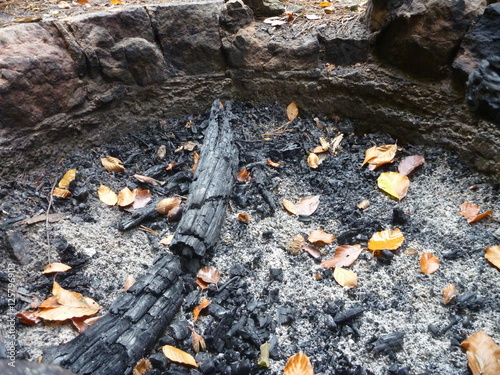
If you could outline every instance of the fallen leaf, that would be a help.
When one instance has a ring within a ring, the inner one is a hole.
[[[151,201],[152,197],[150,190],[138,188],[133,189],[133,193],[135,197],[135,199],[133,203],[133,208],[136,209],[142,208],[144,207]]]
[[[292,102],[287,106],[286,113],[289,121],[293,121],[298,115],[299,113],[299,109],[295,102]]]
[[[332,3],[331,3],[327,1],[321,1],[318,5],[321,7],[328,7],[332,6]]]
[[[194,367],[198,367],[198,366],[194,358],[188,353],[169,345],[162,346],[162,350],[165,356],[171,361],[183,364],[189,365]]]
[[[474,333],[461,343],[461,346],[466,350],[466,354],[469,366],[473,374],[474,375],[496,375],[500,374],[500,348],[490,336],[481,330]]]
[[[410,183],[408,177],[397,172],[383,172],[377,180],[378,187],[390,195],[399,199],[400,200],[406,196]]]
[[[167,182],[160,181],[150,177],[138,174],[135,174],[134,177],[135,178],[141,182],[151,184],[149,185],[156,186],[162,186]]]
[[[270,349],[271,345],[267,342],[260,346],[260,351],[257,363],[260,366],[268,368],[270,365]]]
[[[328,151],[329,147],[329,146],[325,148],[326,147],[320,146],[316,146],[311,152],[311,153],[318,154],[323,153],[327,151]]]
[[[283,199],[282,202],[284,207],[290,214],[297,215],[298,213],[298,211],[296,205],[292,202],[286,199]]]
[[[298,215],[309,216],[313,214],[316,210],[320,202],[320,197],[321,196],[317,195],[316,196],[312,196],[303,198],[295,205],[297,209],[297,213]]]
[[[127,187],[118,192],[117,201],[118,206],[123,207],[125,207],[131,205],[135,200],[135,194]]]
[[[318,246],[324,246],[334,241],[335,237],[333,234],[331,234],[327,233],[322,230],[315,230],[310,233],[308,237],[308,241]]]
[[[177,152],[176,153],[184,150],[185,151],[192,152],[197,146],[196,142],[188,141],[183,143],[173,152]]]
[[[92,325],[98,320],[102,317],[101,316],[91,317],[84,316],[82,317],[77,317],[71,318],[71,321],[74,326],[80,334],[84,332],[88,327]]]
[[[63,263],[52,263],[48,265],[47,265],[42,273],[43,274],[48,274],[53,273],[64,272],[69,270],[73,268]]]
[[[124,290],[127,291],[135,284],[136,280],[133,276],[129,275],[125,281],[124,284]]]
[[[393,145],[374,146],[365,151],[365,158],[362,164],[362,166],[367,163],[373,165],[373,170],[384,164],[391,163],[395,160],[394,159],[397,149],[397,145],[395,144]]]
[[[242,182],[247,182],[251,181],[252,178],[251,177],[250,171],[246,170],[247,169],[243,169],[239,171],[237,175],[237,181]]]
[[[67,290],[63,288],[56,282],[53,283],[52,294],[56,299],[58,303],[64,306],[70,307],[99,309],[101,308],[98,304],[91,300],[76,292],[72,292]],[[92,301],[89,305],[89,300]]]
[[[321,252],[316,246],[312,245],[306,245],[302,247],[302,250],[307,253],[312,257],[315,259],[317,259],[321,257]]]
[[[122,161],[120,159],[113,157],[104,157],[106,158],[101,158],[101,163],[106,170],[113,172],[123,172],[126,168],[122,165]]]
[[[390,229],[375,233],[370,239],[368,245],[368,249],[373,251],[378,250],[395,250],[399,248],[404,241],[404,237],[400,229]]]
[[[165,171],[169,171],[173,170],[173,167],[178,163],[174,162],[170,162],[172,163],[169,163],[165,169],[167,170]]]
[[[120,0],[110,0],[110,4],[113,5],[121,5],[122,3],[122,1]]]
[[[339,284],[342,286],[352,287],[356,287],[357,285],[357,275],[353,272],[349,270],[345,269],[341,267],[335,267],[333,274],[334,278],[337,282]]]
[[[293,241],[288,243],[285,247],[287,251],[291,253],[293,255],[298,255],[302,249],[305,243],[305,239],[300,235],[296,235]]]
[[[423,253],[421,256],[420,261],[420,265],[422,273],[429,274],[436,272],[439,267],[439,260],[436,256],[431,253]]]
[[[22,225],[31,225],[37,223],[48,220],[49,223],[53,223],[66,219],[68,219],[68,216],[62,214],[56,213],[55,213],[47,215],[45,214],[38,215],[18,222]]]
[[[63,178],[59,181],[58,186],[58,187],[62,189],[67,188],[69,187],[71,182],[76,178],[76,169],[71,169],[64,174]]]
[[[312,168],[314,169],[318,168],[319,164],[319,159],[317,154],[313,153],[309,153],[307,160],[307,164]]]
[[[118,202],[118,198],[116,194],[108,187],[104,185],[101,185],[98,190],[98,196],[101,201],[107,205],[112,206],[113,206]]]
[[[38,16],[32,16],[30,17],[17,17],[13,19],[12,18],[12,22],[19,23],[27,23],[36,22],[42,20],[42,17]]]
[[[193,348],[196,353],[200,352],[202,350],[206,350],[206,344],[204,338],[193,329],[194,328],[188,327],[192,332],[193,334],[192,340],[192,344]]]
[[[181,203],[180,199],[174,198],[166,198],[159,201],[156,207],[156,211],[161,214],[166,214],[175,207],[179,206]]]
[[[485,249],[485,258],[494,265],[498,268],[500,269],[500,246],[491,246]]]
[[[329,7],[324,7],[323,9],[326,14],[331,14],[335,13],[336,10],[334,6],[327,6]]]
[[[361,254],[362,250],[361,246],[357,244],[358,245],[347,245],[337,246],[334,257],[326,260],[321,263],[321,266],[327,268],[343,267],[347,267],[351,265],[356,261],[360,254]]]
[[[243,213],[239,213],[237,217],[239,222],[244,223],[248,223],[250,220],[250,215],[242,212]]]
[[[54,196],[62,198],[68,198],[70,195],[71,197],[71,192],[69,190],[63,189],[56,187],[55,187],[52,194]]]
[[[460,205],[460,207],[461,211],[459,213],[467,218],[468,223],[471,224],[479,221],[483,219],[488,217],[493,214],[493,210],[489,210],[485,212],[480,214],[480,210],[478,205],[469,202],[465,202]]]
[[[194,308],[192,312],[193,314],[193,322],[196,322],[198,318],[201,311],[205,308],[209,306],[211,302],[205,298],[203,298],[200,304]]]
[[[274,162],[268,159],[266,159],[267,164],[273,167],[279,167],[282,163],[281,161],[277,162]]]
[[[87,0],[77,0],[77,3],[80,4],[85,5],[83,4],[87,4],[90,2]]]
[[[198,153],[194,152],[193,153],[193,165],[191,170],[193,174],[196,170],[198,166],[200,155]]]
[[[18,318],[21,323],[29,325],[34,325],[41,321],[41,319],[36,312],[27,310],[25,311],[16,312],[15,314]]]
[[[364,200],[363,200],[359,203],[358,203],[357,207],[362,210],[363,210],[370,206],[370,201],[366,199]]]
[[[443,290],[443,304],[447,304],[454,298],[458,295],[458,292],[454,284],[448,284]]]
[[[200,269],[197,274],[197,278],[201,279],[204,282],[209,284],[213,283],[217,283],[220,279],[220,271],[214,267],[212,266],[207,266]]]
[[[145,358],[141,358],[137,363],[133,369],[132,375],[143,375],[147,373],[149,371],[153,369],[153,367],[149,359]]]
[[[165,237],[160,240],[159,243],[165,246],[170,246],[171,243],[173,239],[173,234],[170,235]]]
[[[425,162],[425,158],[423,156],[419,155],[412,155],[402,159],[398,166],[398,172],[403,175],[409,175],[413,170],[421,165]]]
[[[198,286],[200,286],[202,290],[203,290],[207,289],[210,284],[208,283],[203,282],[201,279],[198,279],[195,281]]]
[[[289,358],[285,366],[283,375],[314,375],[313,367],[309,359],[304,353],[298,353],[293,356]]]

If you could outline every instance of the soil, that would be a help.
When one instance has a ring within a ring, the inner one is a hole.
[[[316,374],[469,374],[466,357],[458,344],[472,333],[482,329],[500,343],[499,271],[484,258],[484,248],[500,244],[499,195],[500,183],[467,168],[455,154],[436,148],[400,143],[395,162],[371,171],[361,166],[366,150],[374,145],[394,144],[398,140],[385,134],[365,134],[350,120],[305,113],[288,123],[284,107],[274,104],[233,103],[233,125],[239,151],[240,169],[250,169],[252,180],[236,183],[218,245],[201,263],[221,270],[221,282],[203,291],[193,282],[188,283],[184,305],[150,357],[154,369],[147,374],[281,374],[288,358],[299,351],[310,357]],[[99,185],[107,185],[116,192],[127,186],[151,189],[153,200],[166,195],[164,188],[140,183],[133,174],[147,175],[166,182],[180,173],[189,174],[193,163],[192,151],[174,151],[187,140],[201,144],[208,113],[176,119],[161,119],[146,130],[124,136],[119,142],[64,156],[49,169],[35,174],[27,171],[23,180],[0,183],[0,234],[2,270],[16,268],[14,281],[1,271],[0,328],[6,333],[8,301],[4,296],[8,281],[15,284],[19,294],[15,311],[26,310],[31,302],[49,297],[54,277],[40,274],[47,263],[60,261],[74,268],[55,277],[62,287],[92,298],[103,307],[102,315],[120,293],[127,277],[140,275],[159,254],[170,250],[158,241],[174,232],[177,224],[162,217],[144,222],[143,226],[124,232],[118,231],[118,224],[132,214],[104,204],[96,197]],[[356,288],[341,287],[319,262],[332,257],[337,246],[359,244],[364,247],[375,232],[399,227],[406,238],[400,249],[373,254],[365,249],[350,269],[359,276]],[[17,321],[18,357],[37,361],[45,347],[65,342],[78,334],[69,322],[27,326]],[[396,171],[399,160],[408,155],[424,155],[426,162],[410,175],[411,184],[407,195],[399,202],[376,188],[380,172]],[[70,187],[74,195],[67,199],[54,198],[49,212],[65,215],[66,219],[53,223],[24,224],[21,220],[48,212],[52,186],[71,168],[77,168],[76,183]],[[288,245],[299,234],[305,238],[317,228],[337,236],[333,243],[321,248],[321,259],[314,259],[305,252],[292,254]],[[306,164],[307,153],[319,144],[320,136],[330,140],[340,134],[345,135],[336,154],[329,153],[317,170]],[[320,195],[320,205],[312,217],[291,215],[282,207],[282,198],[294,201],[313,195]],[[159,348],[167,343],[195,355],[200,365],[198,371],[167,362]],[[457,212],[464,201],[478,204],[482,212],[491,209],[493,216],[472,225]],[[420,272],[420,255],[429,251],[439,257],[440,267],[433,275]],[[127,168],[123,173],[108,172],[101,166],[100,157],[117,156]],[[267,341],[271,344],[270,368],[257,366],[260,345]],[[189,326],[207,341],[207,351],[194,354]],[[442,289],[453,282],[460,293],[448,306],[442,303]],[[212,303],[194,323],[192,310],[205,297]],[[167,196],[188,196],[188,181]],[[240,212],[250,214],[250,221],[244,224],[237,219]],[[366,198],[371,204],[362,210],[357,204]],[[282,163],[278,168],[267,165],[266,159]],[[166,148],[166,157],[157,156],[162,146]],[[177,163],[171,172],[164,169],[171,162]]]

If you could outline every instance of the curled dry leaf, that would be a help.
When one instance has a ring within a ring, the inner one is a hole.
[[[195,281],[198,286],[200,286],[202,290],[203,290],[207,289],[210,284],[208,283],[206,283],[200,279],[198,279]]]
[[[58,187],[62,189],[67,188],[69,187],[71,183],[76,177],[76,169],[71,169],[66,172],[61,180],[59,181],[58,186]]]
[[[431,253],[423,253],[421,256],[420,261],[420,265],[422,273],[429,274],[436,272],[439,267],[439,260],[436,256]]]
[[[446,305],[446,304],[450,303],[450,301],[458,295],[458,292],[454,284],[448,284],[443,290],[443,298],[442,302]]]
[[[162,346],[162,350],[165,356],[170,360],[174,362],[189,365],[194,367],[198,367],[198,366],[195,360],[190,354],[186,352],[169,345]]]
[[[319,259],[321,257],[321,253],[320,249],[313,245],[306,245],[304,246],[303,246],[302,250],[307,253],[312,257],[315,259]]]
[[[365,151],[365,158],[363,162],[362,166],[368,163],[374,166],[371,168],[375,169],[383,164],[392,163],[394,159],[397,149],[397,145],[396,144],[392,145],[375,146]]]
[[[204,282],[209,284],[213,283],[217,283],[220,279],[220,271],[214,267],[212,266],[207,266],[200,269],[197,274],[197,278],[201,279]]]
[[[161,214],[166,214],[175,207],[179,206],[181,203],[180,199],[174,198],[166,198],[159,201],[156,207],[156,211]]]
[[[25,311],[16,312],[15,315],[19,320],[22,323],[28,325],[34,325],[40,322],[42,320],[41,319],[36,312],[27,310]]]
[[[286,111],[287,117],[289,121],[292,121],[297,117],[299,113],[299,109],[295,102],[291,102],[287,107]]]
[[[298,255],[302,249],[305,243],[305,239],[300,235],[296,235],[293,241],[289,243],[285,246],[286,250],[292,254],[293,255]]]
[[[183,143],[173,152],[177,152],[176,153],[184,150],[185,151],[192,152],[197,146],[196,142],[188,141]]]
[[[165,184],[165,182],[157,180],[153,178],[146,176],[138,174],[135,174],[134,177],[135,178],[140,181],[140,182],[149,184],[153,186],[161,186]]]
[[[167,170],[165,171],[169,171],[173,170],[174,166],[178,163],[174,162],[170,162],[172,163],[169,163],[165,169]]]
[[[196,170],[197,169],[200,157],[199,153],[193,152],[193,165],[191,170],[193,174]]]
[[[133,203],[133,208],[136,209],[142,208],[144,207],[151,201],[152,197],[150,190],[138,188],[134,188],[133,192],[135,196],[135,199]]]
[[[165,246],[170,246],[171,243],[173,239],[174,235],[172,234],[162,238],[159,242],[159,243]]]
[[[274,167],[279,167],[282,163],[281,161],[277,162],[274,162],[268,159],[266,159],[266,163],[271,166]]]
[[[368,249],[373,251],[380,250],[395,250],[399,248],[404,241],[404,237],[400,229],[393,229],[395,230],[390,229],[375,233],[370,239],[368,245]]]
[[[69,190],[56,187],[55,187],[53,191],[52,195],[57,197],[64,198],[64,199],[69,197],[72,195],[70,191]]]
[[[360,254],[361,254],[362,250],[361,246],[357,244],[358,245],[343,245],[336,248],[335,254],[333,258],[326,260],[321,263],[321,266],[328,268],[343,267],[347,267],[351,265],[356,261]]]
[[[397,172],[385,172],[381,174],[377,180],[378,187],[390,195],[400,200],[406,196],[408,189],[410,185],[410,181],[407,176],[401,174]]]
[[[122,161],[120,159],[113,157],[104,157],[106,158],[101,158],[101,163],[106,170],[113,172],[123,172],[126,168],[122,165]]]
[[[244,223],[248,223],[250,220],[250,215],[242,212],[238,214],[237,218],[239,222]]]
[[[308,237],[308,241],[318,246],[324,246],[333,242],[335,238],[336,237],[332,234],[327,233],[322,230],[314,230],[314,231],[310,233]]]
[[[151,363],[149,359],[145,358],[141,358],[137,363],[133,369],[133,371],[132,375],[143,375],[145,374],[153,368]]]
[[[304,353],[298,353],[293,356],[289,358],[285,366],[283,375],[314,375],[313,367],[309,359]]]
[[[489,210],[485,212],[480,214],[479,205],[468,202],[463,202],[460,207],[461,211],[459,213],[467,218],[468,223],[471,224],[479,221],[483,219],[488,217],[493,214],[493,210]]]
[[[98,190],[98,196],[101,201],[107,205],[112,206],[113,206],[118,202],[118,198],[116,194],[107,186],[103,185],[101,185]]]
[[[307,163],[311,168],[316,169],[317,169],[320,163],[319,159],[317,154],[313,153],[309,153],[307,160]]]
[[[63,263],[52,263],[48,265],[47,265],[42,273],[43,274],[48,274],[53,273],[64,272],[69,270],[73,268]]]
[[[498,268],[500,269],[500,246],[491,246],[485,249],[485,258],[494,265]]]
[[[133,276],[129,275],[125,281],[124,284],[124,290],[127,291],[135,284],[136,280]]]
[[[205,298],[203,298],[200,304],[194,308],[192,312],[193,314],[193,321],[196,322],[198,318],[201,311],[205,308],[209,306],[211,302]]]
[[[71,321],[74,326],[80,334],[84,332],[88,327],[92,325],[98,320],[102,317],[100,316],[92,317],[88,317],[85,316],[81,317],[77,317],[71,318]]]
[[[466,350],[466,354],[469,366],[473,374],[474,375],[496,375],[500,374],[500,348],[488,334],[481,330],[476,332],[461,343],[461,346]]]
[[[247,182],[251,181],[252,178],[251,177],[250,171],[247,170],[247,169],[243,169],[239,171],[237,175],[237,181],[242,182]]]
[[[135,194],[127,187],[118,192],[117,201],[118,206],[123,207],[125,207],[131,205],[135,200]]]
[[[401,160],[401,161],[398,166],[398,172],[403,175],[409,175],[413,170],[421,165],[425,162],[425,158],[423,156],[419,155],[411,155],[413,156],[408,156]]]
[[[193,333],[192,340],[192,344],[193,348],[196,353],[200,352],[202,350],[206,350],[206,344],[204,338],[193,329],[194,328],[188,327],[192,332]]]
[[[339,285],[349,287],[356,287],[357,285],[357,275],[353,272],[349,270],[345,269],[341,267],[335,267],[333,274],[334,278]]]

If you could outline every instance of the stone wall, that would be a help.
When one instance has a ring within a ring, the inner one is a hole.
[[[52,163],[71,150],[109,141],[123,132],[156,122],[165,117],[197,112],[207,109],[215,97],[255,101],[279,100],[285,105],[294,99],[302,109],[314,113],[335,114],[351,118],[368,130],[381,130],[393,133],[398,140],[442,145],[456,150],[469,162],[485,172],[500,173],[500,128],[493,123],[482,119],[466,108],[464,91],[451,80],[450,76],[432,81],[415,78],[376,61],[371,52],[378,39],[360,24],[347,35],[331,26],[311,27],[297,35],[287,27],[277,28],[253,21],[253,14],[243,3],[233,0],[226,4],[222,1],[129,7],[113,12],[101,12],[59,20],[0,28],[0,177],[12,177],[22,171]]]

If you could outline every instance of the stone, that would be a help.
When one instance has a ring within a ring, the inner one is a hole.
[[[482,61],[477,70],[470,74],[467,84],[467,92],[466,96],[469,109],[478,113],[488,119],[500,125],[500,55],[498,55]]]
[[[222,11],[220,22],[221,20],[221,25],[233,33],[245,26],[254,21],[254,15],[252,9],[246,5],[242,0],[231,0],[226,2]]]
[[[486,0],[455,0],[451,1],[433,0],[416,0],[412,2],[404,1],[391,1],[392,7],[388,6],[380,7],[383,2],[379,1],[372,1],[369,23],[373,29],[380,30],[375,43],[375,49],[379,57],[396,66],[410,73],[428,77],[438,78],[447,74],[452,60],[471,22],[478,16],[482,14],[486,6]]]
[[[485,11],[478,21],[472,26],[463,39],[457,57],[453,63],[453,67],[462,82],[467,81],[469,75],[479,67],[481,60],[500,54],[500,3],[488,5]]]
[[[285,9],[284,5],[282,4],[280,0],[244,0],[244,3],[249,6],[257,17],[267,17],[278,16],[284,13]]]

